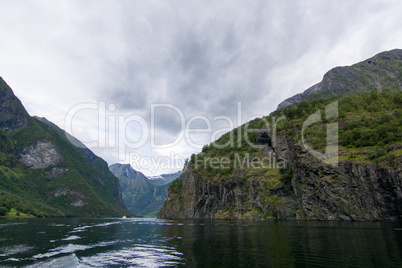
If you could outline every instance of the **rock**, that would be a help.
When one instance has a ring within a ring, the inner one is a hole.
[[[61,188],[57,190],[53,193],[54,198],[55,197],[62,196],[68,196],[71,200],[70,205],[76,207],[81,207],[85,205],[87,203],[82,200],[87,199],[89,199],[88,198],[82,194],[74,190],[66,188]]]
[[[33,169],[41,169],[46,168],[52,165],[55,165],[64,160],[58,149],[56,145],[52,142],[48,140],[39,140],[31,145],[24,148],[22,153],[20,155],[20,162],[21,162]]]
[[[68,171],[69,169],[67,168],[59,167],[55,167],[53,168],[49,171],[45,172],[44,174],[46,178],[55,178],[60,175]]]

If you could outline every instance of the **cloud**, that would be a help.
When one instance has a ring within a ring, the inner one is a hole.
[[[178,107],[188,121],[193,116],[204,116],[210,120],[213,132],[227,123],[212,120],[217,116],[226,116],[238,123],[238,102],[241,102],[243,122],[253,116],[267,115],[284,99],[302,91],[321,80],[325,72],[338,65],[349,65],[385,50],[396,48],[402,43],[401,24],[402,3],[396,0],[379,1],[375,0],[362,2],[357,0],[327,1],[312,0],[302,1],[168,1],[116,1],[104,0],[94,3],[79,1],[27,1],[18,0],[3,3],[0,12],[0,31],[2,35],[0,45],[0,75],[11,85],[30,113],[45,117],[64,128],[64,117],[74,105],[84,102],[114,104],[117,109],[107,115],[114,117],[136,115],[143,117],[149,125],[152,115],[151,104],[165,103]],[[155,131],[159,143],[172,141],[180,134],[181,122],[174,111],[166,110],[155,115]],[[81,130],[77,132],[78,138],[89,140],[98,136],[96,124],[97,113],[89,115],[79,113],[75,119]],[[117,162],[115,148],[94,148],[96,152],[111,163]],[[170,149],[188,154],[200,149],[192,148],[185,141]],[[167,149],[155,149],[145,146],[140,153],[149,155],[169,154]],[[136,124],[129,124],[126,133],[134,133],[142,131]],[[199,135],[197,140],[208,142],[211,137]],[[91,119],[91,124],[84,123]]]

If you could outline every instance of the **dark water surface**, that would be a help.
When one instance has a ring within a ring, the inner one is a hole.
[[[12,220],[0,219],[0,266],[65,267],[167,267],[175,266],[202,267],[402,267],[402,225],[398,223],[292,222],[260,221],[168,221],[153,219],[26,219]]]

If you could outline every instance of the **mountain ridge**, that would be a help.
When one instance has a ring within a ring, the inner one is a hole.
[[[382,52],[370,58],[358,63],[351,65],[353,66],[336,67],[327,72],[324,76],[322,81],[310,87],[303,92],[286,99],[279,104],[277,109],[281,109],[293,104],[314,99],[337,97],[343,97],[348,96],[357,92],[367,92],[371,90],[377,90],[380,92],[387,89],[392,90],[402,90],[402,75],[400,71],[402,56],[402,49],[395,49],[388,51]]]

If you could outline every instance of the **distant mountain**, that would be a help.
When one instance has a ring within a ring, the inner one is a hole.
[[[396,49],[389,51],[383,52],[371,58],[351,66],[343,67],[336,67],[325,74],[321,82],[296,95],[285,100],[277,106],[279,110],[290,105],[305,101],[329,98],[334,97],[344,97],[359,93],[367,92],[375,90],[380,92],[384,90],[397,91],[402,89],[402,72],[400,72],[400,65],[402,58],[402,49]]]
[[[154,184],[159,185],[168,184],[172,182],[174,180],[181,176],[182,171],[178,171],[178,172],[170,174],[162,174],[158,176],[152,176],[147,178]]]
[[[178,172],[174,174],[164,174],[149,180],[143,173],[134,170],[129,164],[114,164],[109,167],[112,173],[118,178],[119,178],[122,189],[123,201],[129,211],[136,215],[147,217],[156,217],[161,209],[166,198],[169,185],[180,176],[181,172]]]
[[[68,134],[44,118],[36,118],[29,116],[22,104],[2,78],[0,78],[0,207],[5,207],[9,210],[41,217],[119,217],[130,214],[126,209],[122,200],[120,184],[118,180],[109,170],[106,162],[95,155],[81,143],[75,140],[81,148],[74,146],[67,138]]]

